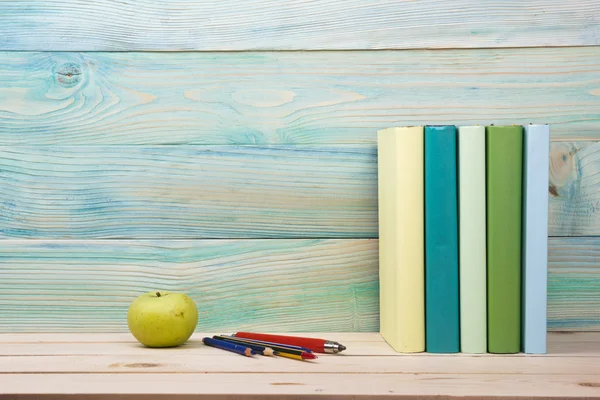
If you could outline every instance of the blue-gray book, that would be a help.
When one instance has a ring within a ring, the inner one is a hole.
[[[524,130],[523,157],[523,201],[522,254],[522,351],[526,353],[535,353],[542,354],[546,353],[547,315],[547,275],[548,253],[548,197],[549,163],[550,130],[548,125],[525,125]]]

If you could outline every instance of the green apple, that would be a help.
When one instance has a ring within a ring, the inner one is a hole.
[[[186,342],[195,330],[198,320],[198,311],[195,303],[190,297],[183,293],[156,291],[143,294],[136,298],[131,304],[128,310],[127,318],[129,330],[138,341],[148,347],[171,347],[178,346]]]

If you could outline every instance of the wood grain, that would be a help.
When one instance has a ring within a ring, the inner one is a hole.
[[[339,0],[317,1],[254,0],[245,2],[243,7],[235,0],[193,2],[188,0],[151,0],[125,1],[97,0],[93,2],[78,0],[61,0],[57,1],[31,0],[24,4],[17,0],[5,0],[0,3],[0,12],[4,22],[0,27],[0,50],[90,51],[103,50],[245,50],[366,49],[561,46],[583,46],[600,44],[600,5],[594,0],[567,2],[556,0],[529,0],[523,1],[487,0],[476,3],[468,0],[448,1],[381,1]]]
[[[218,349],[208,349],[199,341],[191,341],[183,347],[154,353],[134,343],[121,343],[117,346],[111,345],[106,352],[104,343],[90,344],[91,352],[79,355],[71,355],[70,344],[46,345],[28,344],[30,355],[14,355],[0,356],[0,374],[17,372],[30,373],[116,373],[145,373],[149,374],[170,373],[232,373],[249,370],[255,373],[324,373],[346,373],[353,374],[382,372],[398,374],[454,374],[458,371],[465,374],[501,374],[509,372],[525,375],[600,375],[600,359],[598,355],[586,357],[560,355],[534,359],[520,355],[512,357],[493,357],[489,356],[471,357],[460,353],[453,357],[424,354],[403,357],[390,354],[381,356],[365,354],[359,343],[350,343],[356,350],[356,354],[350,352],[342,356],[331,357],[319,354],[316,363],[290,363],[289,359],[274,357],[258,357],[241,359],[234,354],[224,354]],[[26,353],[25,346],[10,344]],[[136,351],[134,356],[129,349],[134,347]],[[40,354],[35,355],[36,350],[41,348]],[[52,351],[62,353],[55,356]],[[11,349],[7,353],[17,353]],[[42,355],[44,362],[39,362]]]
[[[217,396],[257,399],[270,394],[279,398],[352,398],[405,398],[448,399],[456,397],[494,399],[514,398],[559,399],[577,398],[600,399],[600,333],[548,334],[550,354],[534,356],[521,354],[505,355],[451,355],[429,354],[407,355],[394,352],[378,334],[344,333],[344,342],[349,347],[343,354],[323,355],[313,362],[297,362],[275,357],[244,357],[202,345],[200,332],[183,346],[169,349],[150,349],[139,345],[131,336],[103,334],[105,341],[91,342],[87,336],[96,338],[100,335],[63,335],[31,334],[21,342],[13,342],[15,335],[0,335],[0,385],[3,397],[36,398],[58,398],[62,394],[76,394],[76,398],[137,398],[178,398],[173,395],[192,395],[196,398],[213,398]],[[341,340],[330,332],[313,335]],[[387,353],[373,347],[374,343],[385,346]],[[59,335],[70,340],[55,343]]]
[[[203,241],[52,241],[8,240],[0,241],[0,332],[15,332],[63,331],[100,332],[127,331],[126,314],[129,305],[138,294],[153,290],[174,290],[186,292],[195,300],[199,308],[199,330],[237,330],[330,331],[345,332],[378,330],[377,240],[279,240],[238,241],[225,240]]]
[[[600,142],[576,142],[568,143],[552,143],[550,154],[549,187],[549,230],[551,236],[581,236],[588,235],[593,236],[600,235]]]
[[[212,336],[216,332],[196,332],[183,347],[161,349],[159,354],[148,352],[147,348],[138,344],[130,333],[4,333],[0,334],[0,368],[5,372],[11,371],[10,365],[2,365],[3,361],[12,362],[24,357],[25,361],[37,356],[52,357],[66,357],[77,362],[77,357],[116,356],[141,359],[152,359],[152,363],[165,363],[163,356],[167,356],[170,363],[179,364],[176,360],[182,356],[182,364],[189,363],[192,357],[203,358],[207,362],[216,355],[221,355],[220,351],[207,349],[201,341],[204,336]],[[345,345],[349,349],[333,358],[343,364],[350,357],[364,356],[389,357],[399,357],[405,360],[411,360],[412,366],[404,369],[419,368],[419,372],[444,372],[436,368],[435,359],[444,364],[444,359],[456,361],[460,358],[482,357],[484,361],[490,357],[501,358],[526,358],[514,361],[513,367],[520,363],[528,363],[533,367],[540,365],[534,357],[577,358],[600,358],[600,344],[598,332],[560,332],[548,333],[548,353],[543,355],[507,354],[476,354],[459,353],[451,354],[415,353],[409,354],[395,352],[391,346],[385,342],[379,333],[334,332],[298,332],[297,335],[335,340]],[[53,366],[31,365],[29,360],[20,365],[28,365],[31,371],[37,367],[39,372],[43,367],[47,373],[52,370]],[[329,366],[333,367],[341,365],[329,360],[330,355],[319,354],[319,359],[327,360]],[[292,365],[288,372],[305,371],[302,366],[294,369]],[[582,364],[592,367],[589,360],[580,360]],[[359,363],[345,368],[362,367]],[[225,353],[235,359],[239,358],[235,354]],[[94,364],[96,368],[101,368],[102,362]],[[307,363],[308,368],[316,368],[312,363]],[[497,361],[501,365],[512,361]],[[173,366],[163,365],[164,371]],[[263,365],[264,372],[268,372],[268,366]],[[418,360],[413,357],[423,357],[427,360]],[[404,361],[397,360],[399,367]],[[497,369],[486,372],[501,372]],[[566,373],[578,371],[570,369]],[[549,362],[548,366],[558,365]],[[151,358],[160,357],[162,361]],[[522,373],[528,373],[523,368]]]
[[[591,238],[551,238],[549,242],[549,265],[550,273],[548,279],[548,324],[550,329],[575,331],[582,330],[600,330],[600,236]]]
[[[99,332],[93,333],[34,333],[21,332],[17,333],[0,333],[0,344],[4,345],[9,344],[45,343],[49,344],[80,343],[102,343],[107,346],[111,343],[131,342],[132,338],[130,332],[122,333],[110,333],[110,334]],[[337,341],[344,343],[349,343],[360,342],[360,348],[371,350],[370,344],[381,345],[387,350],[385,353],[359,353],[362,354],[383,355],[396,354],[382,339],[379,333],[375,332],[325,332],[321,331],[315,332],[305,332],[298,333],[305,337],[331,337],[335,336]],[[569,332],[569,334],[551,333],[553,343],[558,343],[563,346],[568,343],[586,343],[593,342],[597,337],[596,332]],[[215,333],[204,332],[195,332],[190,340],[201,340],[204,336]],[[282,332],[272,331],[271,333],[284,333]],[[600,355],[600,348],[597,353]],[[354,350],[352,354],[357,354]],[[169,351],[167,348],[163,351]]]
[[[30,332],[4,333],[0,334],[0,356],[56,356],[59,349],[62,356],[72,356],[99,355],[96,345],[102,343],[102,355],[115,355],[141,357],[148,356],[147,351],[141,346],[130,346],[125,350],[123,344],[132,342],[132,336],[127,330],[120,333],[93,333],[85,332],[63,333],[41,333]],[[597,332],[556,331],[548,333],[548,353],[544,355],[527,355],[530,359],[537,356],[542,357],[600,357],[600,350]],[[382,338],[380,334],[375,332],[309,332],[303,331],[294,334],[310,337],[333,338],[347,346],[349,350],[342,353],[343,358],[349,355],[356,356],[405,356],[405,354],[395,352]],[[195,332],[185,348],[185,355],[198,356],[207,354],[201,346],[196,346],[204,336],[216,334],[210,333]],[[456,353],[449,358],[478,356],[485,357],[523,357],[524,353],[514,354],[486,354],[478,355],[463,353]],[[175,356],[183,354],[179,348],[161,350],[161,355]],[[410,356],[427,357],[432,357],[432,353],[415,353]],[[65,350],[64,344],[70,344],[69,348]],[[448,355],[437,355],[443,357]]]
[[[121,144],[319,144],[376,143],[376,130],[398,125],[449,124],[464,125],[550,123],[552,140],[600,140],[600,53],[597,47],[579,48],[488,49],[433,51],[327,52],[157,53],[54,53],[0,52],[0,145]],[[400,2],[404,6],[423,2]]]
[[[0,184],[4,188],[0,195],[0,238],[171,238],[378,238],[377,203],[377,151],[375,145],[366,145],[160,146],[0,146]],[[549,235],[554,236],[600,235],[600,173],[600,142],[562,142],[552,144],[549,190]]]
[[[454,358],[443,356],[438,357],[422,356],[397,357],[367,355],[360,358],[361,363],[348,361],[353,356],[333,357],[326,357],[319,355],[319,363],[290,363],[288,359],[278,358],[247,358],[241,360],[233,354],[227,359],[214,351],[207,351],[202,347],[193,352],[183,351],[175,352],[171,350],[168,354],[143,354],[145,349],[139,348],[141,355],[109,354],[103,352],[104,346],[96,344],[97,352],[82,356],[52,355],[43,356],[44,362],[40,362],[40,356],[0,356],[0,375],[17,371],[25,373],[85,373],[105,374],[132,373],[154,374],[165,373],[231,373],[250,370],[254,373],[320,373],[324,374],[341,373],[377,373],[384,369],[387,373],[402,374],[444,374],[453,369],[465,374],[501,374],[509,372],[525,375],[600,375],[600,361],[598,357],[548,357],[542,362],[521,357],[511,357],[497,358],[491,363],[488,357],[470,357],[459,355]],[[55,351],[60,350],[58,346],[53,346]],[[63,343],[62,348],[68,347]]]
[[[278,240],[77,240],[0,240],[0,332],[127,332],[125,310],[137,294],[156,289],[182,290],[188,292],[201,305],[199,330],[219,330],[225,333],[231,330],[365,332],[379,332],[378,250],[377,240]],[[600,238],[551,238],[549,259],[548,324],[550,330],[600,330]]]
[[[457,398],[493,400],[518,399],[558,400],[575,399],[596,400],[600,398],[597,375],[591,374],[559,376],[552,375],[490,374],[336,374],[310,373],[293,375],[284,373],[265,374],[251,373],[245,370],[241,373],[150,374],[0,374],[0,385],[3,389],[2,399],[14,399],[16,394],[20,400],[38,399],[49,400],[68,399],[66,393],[77,393],[76,399],[108,400],[116,398],[120,400],[197,399],[232,399],[255,400],[270,397],[280,400],[316,399],[329,398],[337,400],[381,400],[388,399],[449,400]]]
[[[355,237],[366,238],[377,237],[377,175],[375,146],[349,146],[317,146],[70,146],[0,147],[0,238],[160,238],[280,238],[289,237],[326,238]]]

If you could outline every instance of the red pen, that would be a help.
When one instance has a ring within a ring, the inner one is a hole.
[[[321,353],[329,353],[333,354],[338,353],[346,349],[346,347],[337,342],[327,340],[323,339],[289,336],[244,332],[239,332],[235,333],[236,337],[276,343],[307,348],[314,352]]]

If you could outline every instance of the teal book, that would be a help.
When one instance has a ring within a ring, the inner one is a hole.
[[[424,168],[425,172],[425,306],[426,351],[433,353],[455,353],[460,351],[459,287],[458,224],[457,152],[457,135],[455,126],[425,126]]]
[[[521,242],[522,224],[522,180],[523,126],[490,126],[486,128],[487,241],[488,351],[492,353],[518,353],[521,349],[521,258],[522,246]]]

